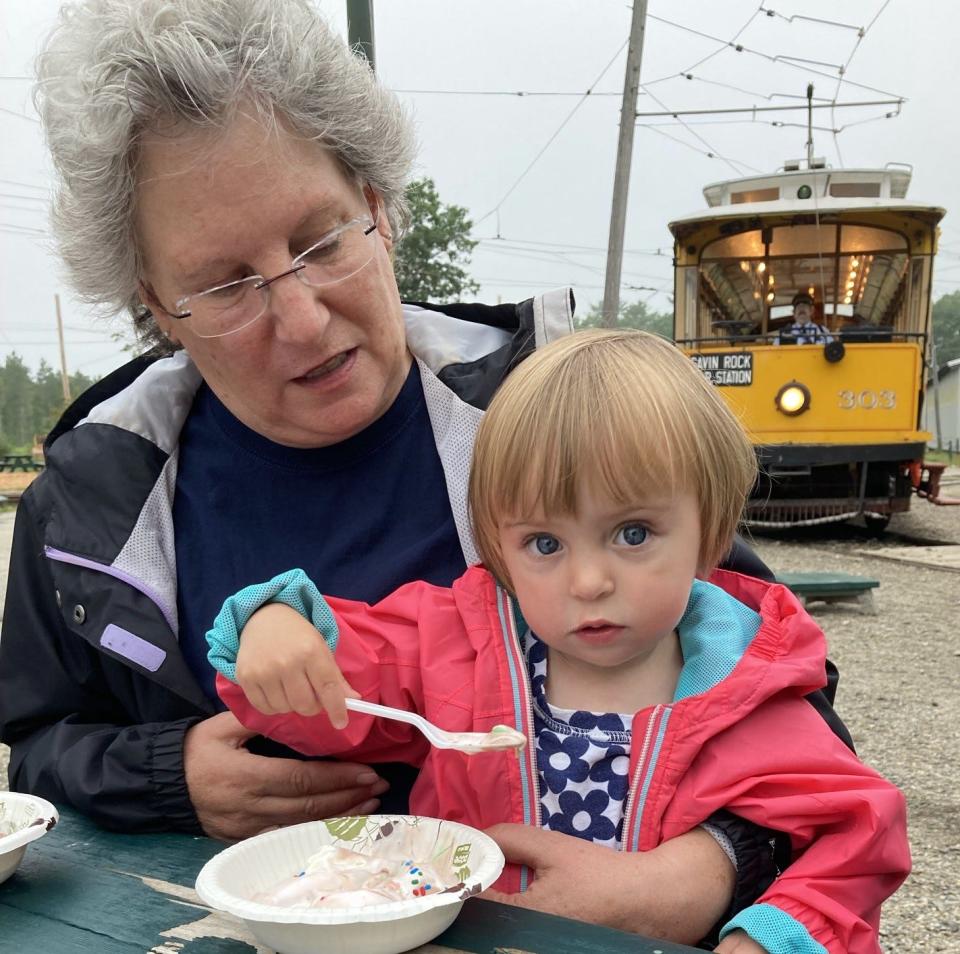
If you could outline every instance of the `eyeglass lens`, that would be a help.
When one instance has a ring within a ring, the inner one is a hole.
[[[240,330],[255,321],[267,311],[272,283],[265,283],[262,276],[251,276],[241,280],[212,288],[177,301],[180,312],[189,312],[188,320],[195,334],[206,338],[223,336]],[[345,281],[366,266],[373,257],[374,246],[368,237],[373,231],[369,217],[346,223],[293,260],[293,273],[305,284],[312,287],[321,287]]]

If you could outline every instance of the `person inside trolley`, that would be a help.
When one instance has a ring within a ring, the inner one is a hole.
[[[776,344],[825,344],[834,340],[828,329],[814,320],[814,299],[809,293],[800,291],[792,299],[793,311],[792,322],[780,330]]]

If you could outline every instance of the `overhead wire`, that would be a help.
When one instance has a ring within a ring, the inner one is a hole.
[[[488,236],[479,238],[479,243],[494,242],[507,242],[520,245],[532,245],[554,247],[571,250],[607,253],[607,248],[600,246],[586,246],[535,240],[516,239],[504,236]],[[661,249],[624,249],[624,254],[654,255],[659,256],[667,254]]]
[[[669,78],[682,78],[732,90],[747,95],[771,101],[775,98],[801,99],[805,101],[806,97],[800,94],[778,93],[763,93],[747,89],[731,84],[696,76],[689,71],[685,71]],[[826,104],[830,102],[829,98],[818,98],[822,103]]]
[[[0,198],[13,199],[30,202],[45,203],[50,202],[47,197],[25,195],[0,192]]]
[[[106,332],[103,328],[95,327],[86,327],[69,324],[63,324],[64,331],[70,331],[82,334],[91,334],[100,336],[102,340],[113,340],[113,332]],[[4,327],[9,328],[33,331],[38,331],[36,322],[17,322],[5,322]]]
[[[16,180],[0,179],[0,184],[17,186],[47,192],[51,190],[46,186],[24,182]]]
[[[687,126],[697,126],[742,125],[746,124],[759,125],[768,125],[775,128],[793,128],[808,129],[807,123],[778,120],[765,120],[758,118],[748,119],[716,119],[686,121]],[[900,113],[899,105],[894,111],[860,120],[856,120],[839,126],[830,126],[812,125],[813,130],[834,134],[839,134],[852,127],[897,117]],[[660,128],[684,125],[678,120],[673,122],[650,122],[642,124],[647,128]]]
[[[528,97],[568,97],[581,96],[602,97],[621,96],[621,92],[613,91],[601,91],[589,90],[585,93],[581,91],[542,91],[520,90],[515,91],[505,90],[461,90],[439,89],[412,89],[392,88],[392,92],[400,94],[419,95],[491,96]]]
[[[477,277],[477,281],[483,284],[493,284],[508,287],[541,288],[560,287],[564,286],[565,282],[506,279]],[[638,291],[650,291],[654,294],[665,286],[658,288],[653,286],[637,285],[623,283],[622,287],[627,290]],[[604,286],[599,284],[582,283],[578,282],[575,287],[581,289],[602,290]]]
[[[742,169],[738,169],[737,165],[757,172],[761,171],[747,163],[737,160],[733,160],[721,154],[702,136],[692,130],[688,124],[680,119],[680,124],[686,129],[709,150],[706,154],[712,158],[719,158],[729,166],[737,176],[743,175]],[[654,94],[646,90],[647,94],[663,109],[669,111],[669,107]],[[644,125],[642,122],[637,125]]]
[[[75,370],[77,370],[115,358],[123,357],[126,360],[130,360],[131,354],[125,347],[118,351],[113,351],[97,358],[91,359],[81,362],[75,366]]]
[[[45,214],[46,210],[44,209],[31,206],[26,206],[16,205],[9,203],[0,202],[0,208],[13,211],[24,212],[35,214]]]
[[[673,74],[657,79],[652,80],[644,84],[646,86],[654,85],[674,78],[686,72],[691,72],[698,67],[726,50],[727,48],[736,43],[736,41],[750,25],[757,16],[762,8],[762,3],[740,28],[729,41],[717,40],[722,44],[715,51],[706,56],[687,67],[678,74]],[[653,20],[657,18],[647,13]]]
[[[11,232],[17,234],[22,234],[26,236],[37,237],[45,237],[50,236],[48,232],[44,230],[9,222],[0,222],[0,230]]]
[[[708,150],[701,149],[691,143],[663,131],[660,124],[639,124],[641,128],[650,129],[681,145],[682,145],[711,159],[722,158],[713,152]],[[759,173],[759,170],[745,163],[741,163],[747,168]],[[742,175],[742,171],[734,170],[738,176]],[[681,125],[691,125],[679,123]]]
[[[39,118],[34,117],[0,106],[0,112],[25,120],[38,124],[40,124]]]
[[[766,8],[761,3],[760,11],[764,13],[769,17],[776,17],[791,23],[795,20],[802,20],[849,29],[859,30],[863,28],[856,25],[843,23],[809,16],[800,14],[796,14],[788,16],[782,14],[770,8]]]
[[[717,42],[721,44],[716,50],[675,74],[641,84],[641,89],[663,108],[668,108],[649,90],[649,86],[680,76],[692,79],[692,71],[730,47],[737,48],[737,41],[753,22],[763,9],[762,2],[757,8],[729,40],[725,41],[718,38],[712,38]],[[710,158],[720,158],[730,166],[738,176],[742,174],[742,170],[737,168],[730,159],[721,155],[702,137],[693,131],[694,136],[707,147],[707,152],[702,153]],[[746,163],[738,162],[743,166],[754,171],[760,171]],[[690,130],[689,124],[680,123]],[[661,19],[648,14],[654,20]]]
[[[833,80],[834,76],[828,73],[797,65],[793,62],[794,58],[768,54],[732,41],[726,41],[721,38],[673,21],[648,13],[649,18],[688,33],[720,43],[737,51],[760,57],[770,62],[777,63]],[[905,100],[905,97],[880,88],[845,79],[845,83],[858,88],[868,90],[891,98]]]
[[[885,0],[867,27],[859,27],[856,41],[846,61],[840,69],[832,101],[832,105],[836,108],[836,103],[843,84],[845,75],[864,38],[889,4],[890,0]],[[833,135],[834,147],[836,151],[840,167],[843,168],[844,163],[836,131]],[[831,122],[836,127],[835,108],[831,113]],[[897,114],[899,115],[900,108],[898,105]]]
[[[531,170],[569,122],[590,95],[593,88],[599,83],[627,45],[629,41],[629,36],[620,46],[600,73],[570,112],[566,116],[557,129],[495,206],[488,212],[477,220],[477,225],[498,212],[500,208]]]
[[[544,262],[550,264],[558,263],[583,269],[596,274],[604,274],[604,270],[599,267],[574,260],[570,256],[583,253],[553,251],[545,249],[538,249],[517,248],[506,245],[502,247],[491,247],[485,244],[484,251],[494,254],[508,255],[513,259],[523,259]],[[662,275],[651,276],[628,272],[630,277],[648,280],[662,280]]]
[[[730,40],[725,40],[675,22],[651,15],[651,19],[667,24],[721,44],[718,49],[684,70],[643,84],[644,91],[656,101],[648,86],[680,77],[690,80],[696,80],[771,100],[776,96],[789,94],[765,94],[743,89],[730,84],[693,75],[693,69],[727,49],[732,48],[739,52],[746,52],[763,57],[773,62],[779,62],[789,66],[797,66],[818,75],[830,75],[809,69],[810,64],[833,67],[839,75],[833,97],[820,99],[831,106],[831,127],[816,127],[832,135],[841,167],[843,161],[838,139],[839,134],[846,128],[876,119],[899,116],[904,98],[897,97],[896,109],[879,117],[854,123],[838,125],[835,114],[839,92],[844,82],[862,88],[883,91],[846,79],[847,70],[864,37],[883,12],[891,0],[884,0],[883,4],[866,27],[802,15],[785,16],[761,3],[744,24]],[[856,31],[857,37],[854,47],[843,64],[839,65],[783,55],[774,56],[744,46],[736,41],[761,12],[769,17],[777,16],[790,23],[798,19]],[[707,148],[707,155],[714,159],[717,151],[701,137],[701,141]],[[801,124],[773,123],[777,127],[799,126]],[[681,122],[680,125],[690,126],[702,124]]]

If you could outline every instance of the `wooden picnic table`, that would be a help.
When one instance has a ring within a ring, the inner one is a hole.
[[[195,879],[204,863],[225,846],[214,840],[182,834],[126,835],[104,831],[76,812],[61,808],[59,825],[29,846],[17,872],[0,887],[0,952],[28,952],[32,954],[250,954],[268,954],[267,949],[258,946],[239,919],[209,910],[194,893]],[[692,948],[478,899],[469,899],[455,923],[435,941],[415,950],[421,954],[502,954],[507,951],[529,954],[694,954]]]
[[[17,471],[42,471],[44,464],[34,461],[32,455],[25,455],[9,454],[0,456],[0,472],[8,471],[12,472]]]

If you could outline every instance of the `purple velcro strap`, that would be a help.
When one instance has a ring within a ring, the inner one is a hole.
[[[101,646],[110,650],[151,672],[156,672],[160,667],[165,659],[167,653],[140,637],[114,624],[109,624],[105,629],[100,640]]]

